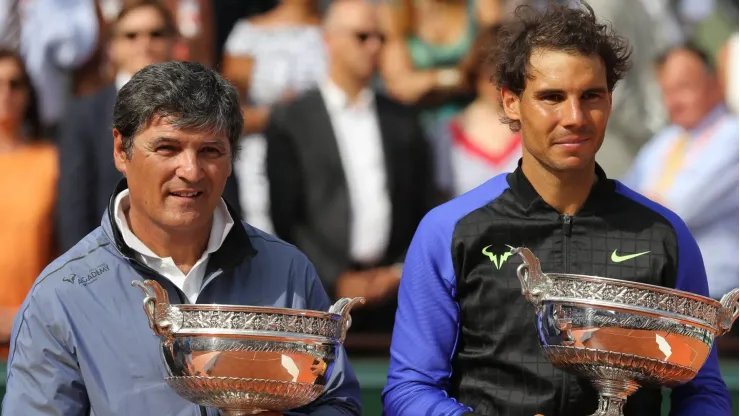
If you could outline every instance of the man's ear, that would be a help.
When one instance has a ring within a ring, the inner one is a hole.
[[[504,87],[501,90],[501,94],[502,106],[506,116],[508,119],[516,121],[520,121],[520,97],[508,88]]]
[[[113,155],[115,166],[125,177],[126,175],[127,164],[129,160],[128,156],[125,151],[123,144],[123,136],[118,130],[114,128],[113,131],[113,137],[114,141],[113,150]]]

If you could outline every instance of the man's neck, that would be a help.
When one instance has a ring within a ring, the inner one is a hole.
[[[206,250],[210,235],[212,218],[202,229],[177,232],[162,229],[132,207],[124,211],[124,212],[131,231],[144,245],[161,258],[171,258],[178,268],[187,274]]]
[[[355,78],[346,74],[346,72],[340,70],[335,67],[331,67],[329,73],[329,80],[347,95],[349,102],[353,103],[367,85],[367,81]]]
[[[595,161],[583,170],[570,172],[557,172],[544,166],[536,159],[525,152],[522,162],[522,171],[540,197],[548,204],[563,214],[574,215],[584,204],[596,180],[595,173]]]

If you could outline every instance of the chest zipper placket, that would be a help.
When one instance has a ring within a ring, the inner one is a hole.
[[[563,242],[563,273],[569,273],[568,248],[572,230],[573,217],[568,214],[564,214],[562,218]],[[562,372],[562,384],[560,414],[564,414],[570,392],[570,377],[566,372]]]

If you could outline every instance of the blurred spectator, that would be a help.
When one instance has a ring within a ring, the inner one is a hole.
[[[212,0],[159,0],[160,3],[168,9],[174,18],[179,34],[173,47],[173,58],[179,60],[189,60],[199,62],[210,67],[214,67],[214,32],[212,10]],[[108,44],[105,39],[121,10],[137,3],[139,0],[90,0],[95,3],[100,36],[94,55],[73,73],[73,87],[74,95],[84,95],[92,93],[105,85],[109,80],[111,76],[115,76],[116,68],[111,62],[107,53]]]
[[[500,18],[503,0],[398,0],[385,3],[381,6],[381,15],[388,40],[381,61],[381,72],[385,87],[391,96],[405,103],[422,105],[426,108],[422,115],[422,126],[428,130],[437,123],[457,113],[470,102],[472,91],[465,81],[460,63],[469,51],[478,27],[496,23]]]
[[[215,33],[213,7],[214,0],[162,0],[175,18],[181,41],[176,44],[174,58],[180,60],[198,62],[210,68],[214,67],[216,63],[215,58]]]
[[[246,135],[241,140],[241,156],[235,165],[240,184],[240,196],[245,218],[250,224],[267,232],[274,232],[269,213],[269,188],[265,172],[265,160],[266,144],[261,133],[269,117],[271,106],[276,103],[290,100],[302,92],[314,87],[326,74],[325,55],[320,34],[318,0],[283,0],[276,8],[262,15],[238,22],[234,27],[226,43],[222,73],[246,95],[244,109]]]
[[[122,176],[113,163],[112,115],[117,92],[137,71],[150,64],[170,60],[177,35],[174,18],[166,7],[157,0],[128,1],[111,27],[108,48],[110,59],[116,71],[115,78],[95,93],[74,98],[69,103],[59,139],[60,163],[59,199],[57,209],[59,249],[67,250],[99,225],[101,215],[108,206],[110,193]],[[229,203],[238,205],[237,186],[231,178],[225,196]]]
[[[121,10],[117,19],[111,26],[108,48],[109,57],[117,72],[114,80],[94,93],[70,99],[59,139],[60,165],[59,197],[57,210],[58,226],[58,239],[61,251],[66,251],[99,225],[100,216],[108,206],[111,191],[122,176],[113,163],[112,115],[117,92],[138,70],[149,64],[170,60],[175,39],[174,19],[167,9],[156,0],[132,2]]]
[[[268,146],[268,171],[272,204],[272,216],[278,236],[298,246],[315,265],[327,291],[334,298],[364,296],[367,300],[365,307],[352,309],[353,331],[391,333],[395,312],[401,262],[419,221],[434,203],[433,171],[427,142],[418,123],[416,112],[372,91],[369,86],[375,72],[384,36],[379,31],[375,6],[361,0],[334,1],[327,12],[324,29],[324,37],[329,56],[329,75],[318,88],[275,108],[266,131]]]
[[[56,193],[56,182],[58,175],[56,150],[52,145],[40,140],[41,128],[36,97],[28,76],[19,57],[6,49],[0,49],[0,191],[4,195],[0,200],[0,266],[3,278],[0,294],[0,359],[7,360],[8,346],[13,319],[38,275],[54,257],[52,229],[51,221]]]
[[[433,131],[431,139],[434,148],[437,186],[449,199],[458,196],[476,187],[500,173],[514,171],[521,156],[521,143],[520,136],[512,132],[507,124],[501,123],[499,115],[503,115],[500,98],[500,91],[491,80],[490,63],[487,58],[488,48],[496,42],[499,25],[482,28],[471,49],[469,69],[465,75],[470,85],[474,85],[477,93],[476,99],[459,114],[451,119],[440,122]]]
[[[213,10],[213,0],[159,0],[161,4],[167,8],[173,17],[178,35],[174,49],[173,57],[178,60],[185,60],[197,62],[209,67],[213,67],[215,62],[215,34]],[[98,4],[105,26],[109,25],[114,22],[121,10],[125,7],[129,7],[137,2],[137,0],[94,0]],[[105,47],[105,43],[101,43],[101,50]]]
[[[665,103],[672,123],[652,139],[639,154],[634,165],[624,180],[627,185],[675,211],[684,220],[699,244],[707,271],[710,296],[717,298],[738,285],[738,219],[739,181],[738,154],[740,150],[738,137],[740,133],[737,116],[731,113],[724,104],[720,84],[706,54],[693,46],[688,44],[669,51],[657,60],[657,72]]]
[[[280,0],[212,0],[215,28],[215,62],[219,63],[223,61],[224,49],[228,37],[236,23],[240,20],[244,19],[267,12],[278,4]]]
[[[724,94],[725,101],[729,108],[737,114],[740,101],[740,83],[738,79],[738,73],[740,69],[738,65],[738,61],[740,53],[740,47],[738,43],[738,32],[736,31],[722,46],[718,55],[717,61],[718,65],[718,73]]]
[[[665,0],[587,0],[599,18],[608,23],[622,36],[627,38],[632,49],[632,68],[621,82],[617,84],[613,95],[612,111],[601,151],[597,155],[597,161],[611,177],[621,177],[631,166],[635,157],[643,146],[668,122],[661,98],[660,88],[655,76],[654,63],[660,53],[684,40],[678,21]]]
[[[39,95],[39,110],[42,123],[48,132],[53,132],[61,120],[70,93],[71,73],[80,67],[92,56],[99,41],[99,28],[95,2],[90,0],[10,0],[5,4],[16,5],[13,12],[5,16],[10,19],[19,19],[21,30],[20,51],[32,82]]]

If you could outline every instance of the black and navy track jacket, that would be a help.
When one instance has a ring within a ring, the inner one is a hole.
[[[522,263],[518,256],[507,256],[510,247],[526,246],[539,258],[543,271],[601,276],[670,287],[706,296],[708,292],[706,275],[698,246],[679,216],[609,178],[597,167],[598,179],[585,203],[575,216],[563,215],[544,202],[519,168],[514,173],[498,175],[479,187],[429,212],[419,226],[406,258],[391,349],[391,366],[383,396],[385,415],[424,416],[493,415],[530,416],[540,413],[549,416],[574,416],[590,414],[596,410],[598,395],[588,382],[556,369],[543,355],[536,332],[534,306],[524,299],[515,269]],[[730,403],[714,349],[695,380],[672,391],[672,415],[730,415]],[[661,414],[661,390],[643,387],[628,399],[624,415],[654,416]]]

